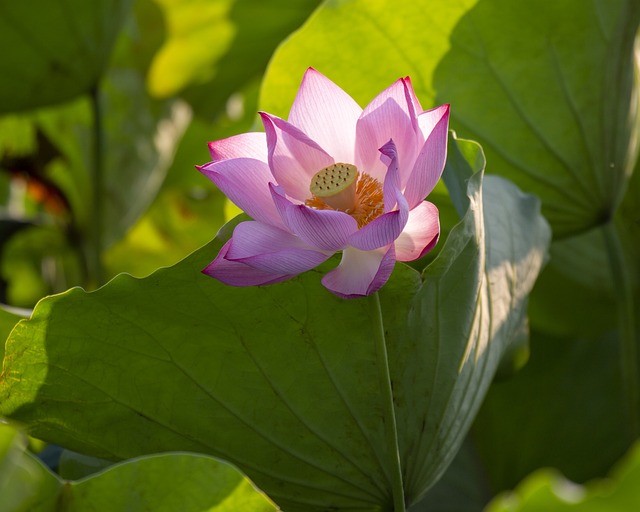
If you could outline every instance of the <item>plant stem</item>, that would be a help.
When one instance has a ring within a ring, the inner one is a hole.
[[[91,226],[90,243],[88,251],[88,259],[90,272],[89,279],[96,288],[104,283],[104,273],[102,263],[103,203],[102,199],[103,189],[103,170],[104,148],[102,111],[100,103],[100,87],[96,84],[90,92],[90,100],[93,117],[93,159],[91,171]]]
[[[639,422],[638,381],[638,364],[636,342],[636,333],[633,290],[622,246],[613,219],[603,227],[605,243],[613,279],[614,288],[618,302],[618,314],[620,345],[620,368],[630,430],[631,441],[635,441],[640,433]]]
[[[372,306],[374,323],[374,335],[376,339],[376,347],[380,384],[384,402],[385,434],[388,454],[391,467],[392,489],[394,508],[394,512],[405,512],[405,501],[397,434],[397,429],[392,387],[390,375],[381,305],[377,291],[373,296]]]

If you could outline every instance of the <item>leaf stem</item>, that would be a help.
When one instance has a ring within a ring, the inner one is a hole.
[[[397,429],[392,387],[390,375],[381,305],[379,296],[377,292],[373,294],[372,307],[372,315],[374,322],[374,332],[381,389],[384,403],[384,425],[387,448],[391,470],[391,480],[394,508],[394,512],[405,512],[406,509],[397,434]]]
[[[635,441],[640,434],[639,418],[638,373],[638,364],[636,342],[636,332],[634,309],[634,301],[632,285],[619,236],[613,220],[610,220],[603,228],[604,238],[618,303],[618,315],[620,344],[620,368],[623,386],[624,400],[626,404],[631,440]]]
[[[104,273],[102,263],[103,208],[103,203],[102,199],[104,174],[103,170],[104,148],[102,109],[100,103],[100,91],[97,83],[90,91],[90,100],[93,117],[93,158],[91,170],[91,207],[90,244],[88,250],[88,259],[90,271],[89,278],[92,285],[98,287],[104,283]]]

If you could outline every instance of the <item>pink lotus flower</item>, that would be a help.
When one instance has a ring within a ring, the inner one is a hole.
[[[410,261],[421,257],[436,244],[439,234],[438,208],[424,199],[432,190],[442,174],[446,158],[449,104],[423,112],[409,78],[400,79],[380,93],[363,111],[347,93],[314,69],[309,68],[306,72],[287,121],[266,113],[261,114],[266,133],[247,133],[210,143],[209,148],[213,161],[198,168],[208,177],[240,208],[254,219],[239,224],[216,258],[203,272],[229,285],[238,286],[266,285],[286,280],[315,267],[341,250],[341,263],[322,278],[323,285],[339,297],[352,298],[372,294],[387,282],[396,261]]]

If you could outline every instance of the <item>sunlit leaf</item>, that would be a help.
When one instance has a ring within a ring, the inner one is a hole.
[[[67,510],[71,512],[83,512],[90,510],[98,512],[110,512],[114,510],[151,510],[155,512],[234,512],[240,511],[263,512],[275,512],[276,508],[262,493],[255,489],[249,480],[227,463],[202,455],[173,453],[144,457],[113,466],[89,478],[69,484],[68,492],[71,496]]]
[[[53,512],[57,510],[56,504],[58,495],[62,487],[62,482],[57,478],[39,461],[26,452],[26,437],[4,423],[0,422],[0,495],[1,499],[0,504],[3,511],[12,512]]]
[[[87,93],[96,86],[108,62],[114,42],[129,10],[132,0],[104,1],[68,0],[64,2],[50,2],[46,0],[33,0],[29,2],[16,2],[4,0],[0,2],[0,47],[4,48],[0,62],[0,113],[26,110],[66,101]]]
[[[589,482],[584,486],[578,485],[568,480],[556,471],[547,469],[538,471],[528,477],[512,492],[502,494],[493,500],[484,511],[489,512],[628,512],[636,509],[640,501],[640,445],[636,444],[612,472],[609,478]]]
[[[18,321],[25,317],[19,313],[23,311],[11,310],[4,306],[0,305],[0,361],[4,356],[4,348],[5,342],[14,326],[16,325]]]
[[[390,350],[394,355],[395,369],[402,385],[394,382],[394,390],[412,390],[397,399],[406,405],[406,417],[399,416],[401,453],[407,460],[405,477],[406,487],[418,493],[410,496],[415,499],[443,473],[460,445],[499,363],[501,358],[514,340],[520,340],[526,315],[527,295],[543,262],[550,235],[548,226],[538,215],[539,203],[533,197],[524,195],[510,183],[499,178],[486,176],[482,203],[478,203],[478,196],[469,193],[470,207],[462,224],[455,227],[439,256],[425,271],[425,284],[417,295],[408,318],[407,335],[400,337]],[[469,191],[477,190],[479,173],[469,180]],[[425,397],[429,397],[426,412],[422,407]],[[416,440],[415,431],[423,433]],[[410,364],[417,359],[421,365]]]
[[[538,194],[556,236],[570,235],[602,223],[618,205],[635,159],[637,108],[633,86],[633,40],[640,21],[640,4],[633,0],[570,0],[564,2],[495,0],[483,0],[395,2],[391,0],[361,0],[349,2],[327,2],[277,51],[265,77],[261,106],[267,111],[286,116],[304,71],[310,65],[328,75],[364,105],[381,89],[400,76],[409,75],[424,106],[451,102],[451,125],[462,136],[477,140],[484,146],[491,172],[506,176],[526,191]]]
[[[157,97],[169,97],[181,92],[194,106],[196,114],[206,119],[216,117],[223,109],[230,95],[261,75],[273,51],[280,42],[299,26],[318,4],[320,0],[298,0],[294,2],[287,0],[158,0],[166,20],[168,36],[163,46],[154,58],[148,77],[149,90]]]

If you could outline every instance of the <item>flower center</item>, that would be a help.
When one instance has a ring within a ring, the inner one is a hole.
[[[383,187],[379,182],[366,173],[360,173],[354,165],[342,163],[336,163],[319,171],[311,178],[310,190],[313,196],[304,203],[308,206],[317,209],[326,209],[342,211],[352,216],[357,222],[359,229],[384,213]]]

